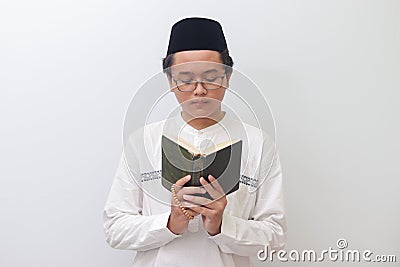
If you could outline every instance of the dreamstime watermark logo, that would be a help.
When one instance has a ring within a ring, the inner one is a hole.
[[[351,250],[347,249],[348,243],[346,239],[341,238],[336,241],[337,249],[330,247],[318,253],[314,250],[304,250],[300,251],[296,250],[287,251],[285,250],[270,250],[268,246],[265,247],[265,249],[259,250],[257,256],[260,261],[264,261],[268,260],[272,262],[276,260],[283,262],[291,261],[296,262],[321,262],[327,260],[334,262],[340,261],[343,262],[389,262],[387,263],[397,262],[396,255],[376,255],[370,250],[365,250],[361,251],[357,250]]]

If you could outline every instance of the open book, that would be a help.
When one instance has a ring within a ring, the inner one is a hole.
[[[171,187],[178,179],[190,174],[192,179],[183,186],[203,186],[199,181],[201,176],[209,183],[208,175],[210,174],[215,177],[223,189],[225,194],[227,195],[239,189],[240,171],[241,164],[242,144],[242,140],[230,141],[211,146],[201,151],[183,140],[173,140],[163,135],[162,138],[162,185],[171,192]],[[203,196],[212,199],[207,192],[206,194],[197,194]]]

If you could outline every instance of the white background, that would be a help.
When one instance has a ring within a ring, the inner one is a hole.
[[[148,78],[161,70],[161,59],[166,52],[170,28],[175,21],[188,16],[203,16],[216,19],[222,24],[236,68],[250,77],[260,86],[270,103],[277,125],[277,141],[282,163],[288,224],[287,250],[336,248],[336,240],[341,237],[346,238],[350,249],[370,249],[376,254],[396,254],[399,262],[400,220],[399,122],[400,106],[400,1],[371,0],[307,1],[137,1],[5,1],[0,1],[0,105],[1,137],[0,161],[0,266],[76,266],[131,266],[135,252],[112,250],[105,242],[102,223],[102,212],[122,150],[122,128],[125,112],[134,91]],[[285,264],[265,262],[255,266],[281,266]],[[346,266],[343,262],[333,266]],[[287,265],[310,265],[291,263]]]

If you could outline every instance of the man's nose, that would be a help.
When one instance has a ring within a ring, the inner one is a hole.
[[[193,91],[195,95],[203,95],[207,94],[207,90],[203,87],[202,83],[198,81],[197,84],[197,86],[195,90]]]

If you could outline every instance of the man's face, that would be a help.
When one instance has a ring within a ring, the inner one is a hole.
[[[207,50],[195,50],[191,51],[185,51],[174,53],[174,61],[171,67],[172,79],[169,80],[171,89],[173,90],[178,101],[181,105],[184,111],[193,117],[209,117],[221,110],[221,102],[224,97],[225,91],[229,86],[229,76],[225,74],[224,66],[217,51]],[[194,85],[195,81],[203,80],[210,86],[218,87],[218,85],[215,81],[222,81],[222,87],[214,90],[207,90],[199,81],[195,90],[191,92],[182,92],[178,90],[175,80],[178,80],[178,84],[184,85],[179,87],[181,90],[185,85],[189,88]],[[212,81],[209,83],[206,81]]]

